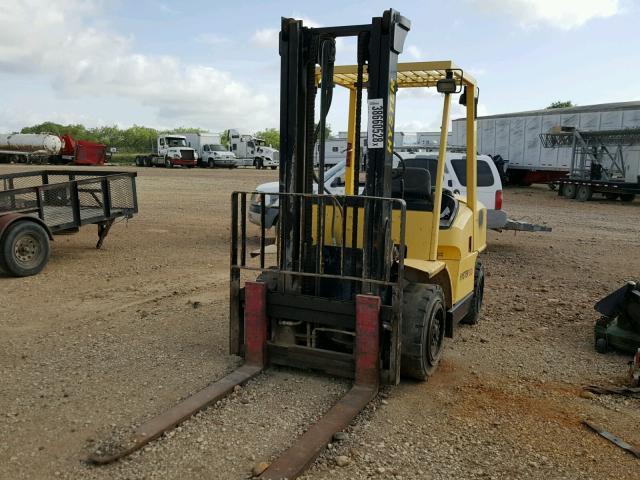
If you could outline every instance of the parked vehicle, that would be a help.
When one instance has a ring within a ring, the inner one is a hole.
[[[67,170],[43,170],[0,175],[0,270],[17,277],[34,275],[40,272],[48,262],[50,251],[50,242],[55,234],[76,232],[83,225],[94,224],[98,226],[98,241],[95,247],[99,249],[117,218],[132,218],[138,209],[135,180],[136,172],[103,172]]]
[[[236,166],[252,166],[258,169],[268,168],[275,169],[279,166],[279,153],[276,149],[266,146],[266,142],[262,139],[249,135],[240,134],[237,129],[228,129],[229,143],[229,150],[236,156]]]
[[[61,136],[50,134],[0,134],[0,163],[23,163],[48,164],[103,165],[110,157],[106,145],[90,141],[76,140],[67,134]]]
[[[236,156],[222,145],[218,144],[212,144],[203,146],[201,165],[205,167],[211,168],[216,167],[237,168],[236,162],[237,162]]]
[[[507,220],[507,215],[502,209],[502,186],[499,174],[491,158],[485,155],[478,155],[478,186],[477,191],[478,199],[487,209],[487,228],[498,229],[503,227]],[[271,228],[276,224],[279,209],[277,196],[268,194],[279,192],[279,182],[270,182],[261,185],[256,188],[257,193],[253,195],[249,209],[249,218],[252,223],[260,225],[261,199],[261,193],[265,194],[264,199],[267,207],[265,211],[265,228]],[[445,167],[445,187],[455,195],[466,197],[467,188],[466,179],[466,158],[463,153],[447,152]],[[403,152],[400,154],[406,167],[426,168],[431,174],[432,184],[436,181],[437,154],[419,151],[414,153]],[[345,161],[343,160],[325,172],[325,193],[336,195],[344,194]],[[364,187],[361,183],[360,194]],[[396,160],[396,169],[400,162]],[[314,184],[314,193],[318,187]]]
[[[529,185],[533,183],[545,183],[561,179],[569,172],[571,164],[571,148],[553,149],[543,148],[539,136],[561,127],[572,127],[585,131],[595,131],[640,128],[640,101],[626,102],[530,111],[479,117],[477,121],[477,144],[478,152],[489,155],[502,164],[505,178],[509,183],[519,185]],[[460,118],[452,121],[452,145],[461,146],[466,144],[466,134],[464,123]]]
[[[152,152],[148,155],[140,155],[135,158],[135,165],[148,167],[155,166],[163,166],[167,168],[171,168],[175,166],[183,166],[191,169],[197,165],[198,155],[195,149],[188,146],[185,135],[167,134],[163,134],[158,136]]]

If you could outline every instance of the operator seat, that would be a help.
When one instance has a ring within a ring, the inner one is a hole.
[[[403,198],[407,206],[407,210],[424,211],[433,211],[433,206],[432,189],[430,172],[426,169],[413,167],[406,167],[401,177],[392,179],[392,198]]]

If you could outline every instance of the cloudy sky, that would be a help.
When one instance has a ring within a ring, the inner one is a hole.
[[[367,23],[391,5],[413,21],[401,61],[451,59],[479,79],[481,115],[542,108],[554,100],[569,99],[581,105],[606,102],[638,100],[640,3],[636,0],[452,0],[447,2],[426,0],[299,1],[79,0],[0,0],[0,132],[16,131],[24,126],[49,120],[64,123],[83,123],[89,126],[115,124],[125,127],[135,124],[157,127],[196,126],[214,131],[236,127],[248,132],[278,125],[279,67],[277,36],[281,15],[301,18],[310,26]],[[437,130],[439,113],[433,97],[414,92],[399,96],[397,122],[400,131]],[[336,131],[346,127],[346,96],[337,94],[329,120]],[[339,44],[338,63],[354,63],[355,43],[347,41]]]

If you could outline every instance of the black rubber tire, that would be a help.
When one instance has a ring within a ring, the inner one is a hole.
[[[165,157],[164,164],[165,168],[172,168],[173,165],[172,164],[170,159]]]
[[[474,277],[474,291],[470,310],[464,318],[459,322],[468,325],[476,325],[479,321],[484,294],[485,278],[484,268],[481,262],[476,262]]]
[[[614,193],[604,193],[605,197],[607,200],[614,201],[618,199],[619,195],[620,194]]]
[[[152,166],[151,159],[149,157],[145,157],[144,160],[144,166],[146,167],[150,167]]]
[[[593,192],[593,191],[590,186],[586,185],[580,185],[577,189],[575,199],[581,202],[585,202],[588,201],[592,198]]]
[[[277,168],[277,166],[272,166],[270,167],[272,170],[276,170]]]
[[[563,184],[562,188],[562,192],[563,196],[570,199],[574,199],[575,198],[577,193],[577,189],[575,184],[567,183],[568,184]]]
[[[635,198],[635,194],[621,194],[620,197],[621,201],[624,202],[633,202],[633,201]]]
[[[254,167],[257,169],[263,169],[263,161],[261,158],[257,158],[255,159],[254,160]]]
[[[601,337],[602,338],[597,338],[595,341],[595,348],[597,352],[603,354],[607,353],[609,349],[607,340],[606,339]]]
[[[209,159],[207,164],[208,168],[214,168],[215,166],[215,162],[211,159]]]
[[[142,157],[140,156],[136,156],[135,158],[135,162],[136,166],[141,167],[145,166],[144,165],[144,161]]]
[[[402,350],[401,355],[401,372],[403,376],[422,381],[427,380],[436,370],[444,349],[444,338],[446,322],[446,310],[443,291],[438,285],[432,285],[409,283],[403,292]]]
[[[49,237],[45,229],[34,221],[20,220],[9,226],[0,241],[0,262],[4,271],[9,274],[16,277],[24,277],[34,275],[40,272],[48,262],[50,251]]]

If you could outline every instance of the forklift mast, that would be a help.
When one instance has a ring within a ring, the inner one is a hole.
[[[411,22],[390,8],[380,17],[373,17],[371,24],[322,28],[304,27],[302,21],[288,18],[282,18],[279,46],[281,62],[280,147],[280,194],[314,194],[314,180],[318,187],[318,194],[324,194],[324,150],[326,117],[330,106],[333,89],[333,69],[335,61],[335,40],[339,37],[356,37],[358,76],[356,108],[355,153],[354,158],[359,159],[362,91],[366,86],[371,127],[369,132],[365,192],[368,197],[390,197],[394,130],[397,63]],[[313,223],[311,203],[296,202],[285,195],[280,203],[280,221],[279,244],[283,247],[278,262],[280,270],[315,272],[319,253],[312,248]],[[389,203],[365,202],[364,263],[362,267],[366,277],[382,277],[391,264],[384,253],[390,241],[390,224],[391,208]],[[315,73],[317,64],[322,70],[319,120],[316,125],[315,107],[317,92]],[[319,146],[318,176],[314,171],[314,148],[317,142]],[[319,223],[323,221],[323,199],[318,199]],[[354,195],[358,195],[358,175],[354,175]],[[368,86],[362,81],[365,65],[368,70]],[[305,290],[303,281],[301,285],[292,285],[294,290]],[[353,220],[355,226],[358,220],[356,215]]]

